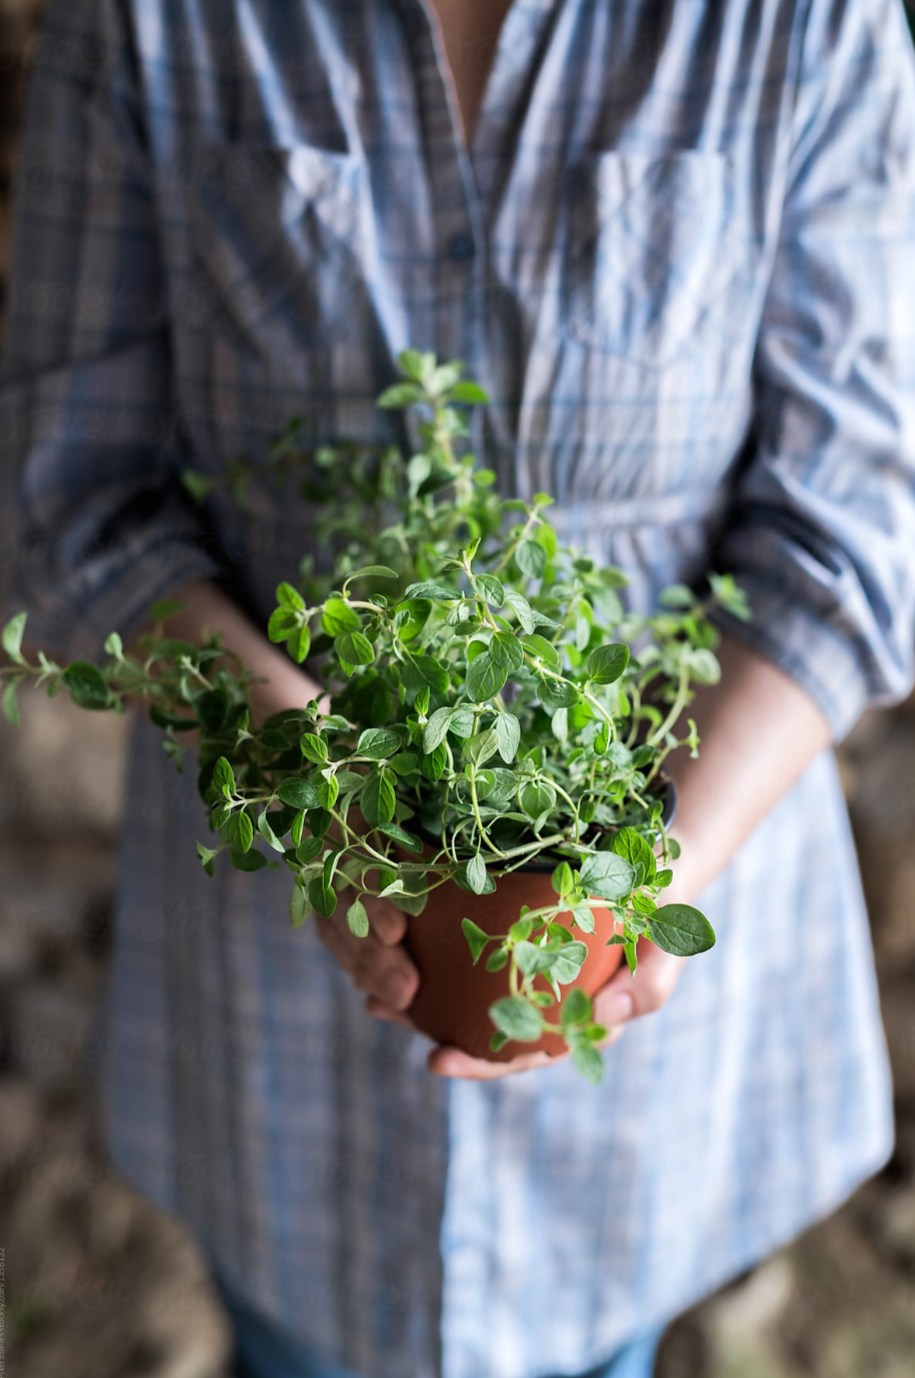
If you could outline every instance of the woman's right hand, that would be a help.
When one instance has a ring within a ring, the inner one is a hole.
[[[370,896],[362,897],[369,920],[369,934],[362,938],[351,933],[346,923],[346,909],[352,901],[351,895],[345,892],[331,918],[314,915],[322,942],[350,977],[356,988],[367,994],[366,1009],[378,1017],[414,1028],[404,1012],[412,1002],[419,985],[419,974],[402,941],[407,929],[407,916],[388,900]]]

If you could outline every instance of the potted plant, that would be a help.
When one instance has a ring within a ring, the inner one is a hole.
[[[133,657],[112,632],[103,666],[79,660],[61,668],[39,651],[35,664],[23,656],[23,613],[4,628],[3,712],[17,723],[17,688],[28,680],[54,694],[63,686],[84,709],[122,711],[127,698],[143,697],[180,769],[183,733],[196,731],[199,786],[214,837],[196,848],[209,875],[221,856],[243,872],[284,865],[291,873],[290,921],[337,913],[357,936],[368,933],[367,895],[385,896],[412,917],[408,940],[422,977],[411,1015],[420,1029],[478,1055],[505,1059],[524,1047],[570,1048],[577,1069],[595,1081],[603,1070],[591,997],[624,957],[634,972],[640,938],[681,956],[703,952],[715,942],[711,926],[696,908],[662,902],[679,848],[668,835],[673,792],[663,767],[672,750],[699,748],[694,722],[678,728],[697,685],[717,680],[715,604],[747,617],[746,601],[729,576],[711,574],[706,597],[680,585],[666,589],[651,617],[627,611],[620,596],[627,577],[561,544],[549,520],[550,496],[540,493],[529,503],[497,496],[494,475],[457,450],[468,433],[466,408],[489,400],[456,361],[439,365],[433,355],[408,349],[399,358],[404,378],[379,396],[381,409],[417,411],[419,446],[407,461],[397,445],[301,448],[301,421],[293,419],[271,447],[269,467],[278,484],[294,483],[319,513],[316,547],[334,552],[327,571],[304,559],[296,582],[281,583],[267,633],[328,688],[329,712],[315,701],[254,723],[250,705],[251,674],[226,653],[217,635],[201,645],[168,637],[169,603],[153,607],[154,628]],[[189,472],[186,485],[201,500],[218,483],[228,483],[242,501],[253,469],[239,459],[219,481]]]

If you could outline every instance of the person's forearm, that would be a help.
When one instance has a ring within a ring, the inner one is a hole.
[[[194,642],[201,640],[208,633],[223,633],[224,644],[257,678],[268,681],[251,686],[255,720],[260,720],[283,709],[303,706],[314,698],[320,698],[324,691],[299,667],[292,661],[283,649],[272,644],[245,614],[217,584],[199,580],[184,586],[173,597],[186,607],[168,619],[168,635]]]
[[[682,751],[671,758],[670,767],[678,788],[679,806],[672,833],[683,846],[683,858],[676,863],[671,898],[691,900],[722,870],[761,820],[787,792],[815,757],[831,743],[826,721],[809,695],[782,670],[734,640],[724,640],[718,654],[723,668],[720,684],[700,690],[689,712],[697,724],[701,740],[699,756],[693,761]]]

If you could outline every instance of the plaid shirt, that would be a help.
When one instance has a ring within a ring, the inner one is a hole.
[[[149,602],[193,576],[223,577],[258,617],[310,541],[310,512],[256,482],[248,515],[216,496],[201,514],[185,503],[175,473],[188,460],[214,474],[239,450],[258,460],[288,415],[302,412],[316,440],[390,438],[404,420],[377,415],[373,402],[407,343],[465,359],[495,399],[475,420],[474,447],[508,493],[554,492],[566,534],[632,573],[631,601],[645,608],[665,581],[698,577],[712,562],[738,574],[757,612],[750,627],[731,627],[806,687],[840,738],[867,704],[898,698],[910,684],[915,568],[915,68],[898,0],[516,0],[506,19],[469,154],[462,146],[436,31],[420,0],[61,0],[52,6],[33,79],[18,190],[0,416],[3,475],[20,472],[15,606],[28,606],[35,637],[61,650],[95,654],[109,629],[131,630]],[[700,900],[721,935],[716,950],[689,964],[672,1000],[612,1047],[602,1088],[586,1086],[567,1064],[493,1084],[447,1083],[424,1072],[425,1040],[372,1018],[312,932],[288,929],[283,875],[202,874],[190,838],[207,834],[192,779],[166,764],[156,729],[139,721],[133,736],[112,983],[99,1042],[112,1154],[131,1179],[187,1220],[228,1282],[328,1359],[379,1378],[524,1378],[596,1365],[636,1330],[665,1320],[829,1211],[887,1159],[892,1140],[890,1087],[860,885],[832,754],[824,752]]]

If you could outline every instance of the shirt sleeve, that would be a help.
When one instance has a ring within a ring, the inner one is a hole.
[[[764,308],[755,362],[755,425],[715,564],[734,573],[749,596],[755,617],[748,625],[721,613],[721,626],[771,659],[802,684],[823,711],[836,741],[846,734],[865,707],[901,699],[912,685],[915,633],[915,63],[900,0],[812,0],[806,19],[780,237]]]
[[[14,530],[9,606],[29,612],[29,639],[59,655],[96,656],[108,631],[129,634],[141,624],[149,604],[194,577],[218,577],[223,569],[217,548],[181,488],[178,472],[183,456],[170,386],[172,368],[166,288],[158,245],[154,189],[129,27],[119,0],[55,0],[48,14],[28,91],[24,135],[14,187],[13,251],[0,380],[0,473]]]

